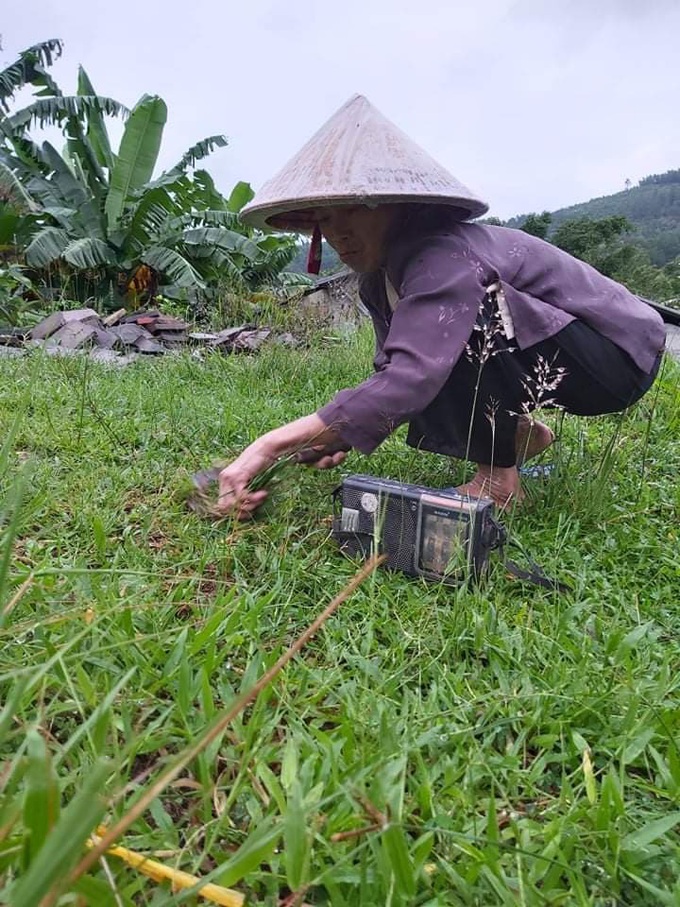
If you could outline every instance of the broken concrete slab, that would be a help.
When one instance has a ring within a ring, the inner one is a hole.
[[[242,350],[253,351],[259,348],[271,335],[271,331],[267,329],[261,330],[243,331],[235,339],[232,347],[234,351]]]
[[[171,331],[186,332],[189,326],[187,323],[174,317],[162,315],[153,319],[148,324],[144,321],[149,331],[154,334],[164,331]]]
[[[152,326],[155,322],[155,317],[149,316],[141,316],[125,323],[132,323],[144,328],[150,333],[152,329]]]
[[[680,327],[666,323],[666,343],[665,347],[669,354],[680,361]]]
[[[140,319],[152,318],[152,320],[161,317],[161,312],[158,310],[138,310],[126,315],[121,319],[123,323],[139,323]]]
[[[183,344],[187,342],[187,335],[185,331],[166,330],[162,331],[157,331],[153,333],[153,336],[157,341],[172,344]]]
[[[112,350],[123,345],[122,344],[120,338],[113,331],[109,330],[96,329],[96,345],[101,349],[107,351]]]
[[[47,341],[47,347],[58,346],[65,349],[76,350],[86,345],[93,344],[96,340],[98,329],[96,325],[85,320],[66,323],[55,333],[50,336]]]
[[[135,342],[134,347],[138,352],[149,354],[165,354],[167,351],[166,347],[156,341],[148,336],[144,337],[141,337]]]
[[[187,335],[189,340],[199,343],[205,344],[214,342],[218,337],[218,333],[204,332],[191,332]]]
[[[245,324],[237,327],[233,327],[225,329],[217,333],[215,340],[211,342],[211,346],[219,347],[225,345],[230,346],[236,337],[245,330],[254,328],[252,325]]]
[[[199,344],[207,351],[218,351],[225,354],[240,352],[254,352],[267,340],[294,347],[299,342],[291,333],[275,334],[272,330],[249,323],[226,328],[218,332],[206,331],[189,331],[189,327],[183,320],[154,311],[137,311],[127,315],[122,308],[103,319],[93,309],[82,309],[53,313],[29,333],[29,338],[25,339],[25,333],[18,335],[18,342],[25,347],[39,346],[51,350],[62,349],[65,354],[88,347],[94,347],[111,355],[101,357],[102,361],[114,361],[118,352],[131,351],[156,355],[193,349]],[[5,331],[7,344],[17,342],[13,333]],[[0,329],[0,346],[4,335]]]
[[[53,335],[67,324],[85,322],[99,322],[99,316],[97,312],[90,308],[54,312],[31,330],[30,335],[32,340],[43,340]]]
[[[148,338],[150,335],[144,328],[132,323],[123,323],[109,328],[109,332],[117,337],[123,346],[134,346],[136,342],[142,338]]]
[[[23,356],[26,354],[27,350],[21,347],[5,345],[0,345],[0,358],[14,358]]]

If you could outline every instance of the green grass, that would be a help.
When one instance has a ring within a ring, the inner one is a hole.
[[[651,905],[680,903],[680,553],[680,370],[669,362],[653,391],[629,415],[585,420],[559,419],[555,477],[527,482],[529,502],[505,522],[545,571],[572,585],[573,593],[561,595],[509,579],[498,562],[484,587],[451,589],[380,571],[363,584],[269,688],[182,772],[131,827],[121,843],[248,894],[248,903],[299,903],[344,905]],[[269,348],[254,357],[144,359],[119,372],[76,359],[32,356],[0,363],[0,569],[0,902],[35,907],[81,857],[86,837],[100,819],[119,819],[168,763],[202,734],[217,714],[258,678],[354,574],[357,566],[339,557],[329,536],[330,497],[341,472],[301,469],[281,480],[264,518],[245,526],[199,520],[179,500],[187,474],[229,455],[271,427],[311,411],[369,370],[371,339],[364,330],[354,339],[297,351]],[[54,903],[110,905],[196,903],[133,872],[109,856],[67,893]],[[461,481],[466,467],[405,448],[401,430],[368,459],[353,454],[346,468],[440,487]]]

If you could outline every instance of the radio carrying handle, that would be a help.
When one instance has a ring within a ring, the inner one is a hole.
[[[495,547],[498,549],[503,559],[503,565],[506,571],[514,577],[554,591],[563,592],[572,592],[572,587],[547,575],[542,568],[528,554],[524,548],[517,540],[509,538],[505,527],[494,519],[492,521],[497,531],[499,540]],[[505,558],[504,553],[505,546],[513,547],[520,551],[527,564],[528,569],[519,566],[515,561]]]

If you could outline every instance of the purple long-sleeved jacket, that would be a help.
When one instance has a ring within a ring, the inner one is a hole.
[[[396,427],[422,412],[441,391],[467,343],[487,287],[500,281],[514,324],[517,344],[523,349],[552,336],[574,319],[580,319],[624,350],[641,370],[649,374],[666,338],[663,321],[652,308],[621,285],[545,241],[511,228],[453,222],[442,225],[417,225],[391,244],[384,270],[361,277],[360,294],[372,318],[376,335],[375,374],[356,387],[340,391],[329,404],[317,411],[324,424],[334,427],[346,444],[370,454]],[[385,273],[400,298],[393,313],[385,291]]]

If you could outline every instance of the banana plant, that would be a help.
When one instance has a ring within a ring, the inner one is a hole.
[[[43,149],[33,142],[28,131],[31,126],[58,126],[66,135],[72,155],[83,176],[87,174],[90,192],[100,194],[105,177],[92,158],[92,151],[83,134],[83,123],[95,127],[104,115],[127,116],[127,109],[117,101],[96,95],[90,84],[85,91],[80,83],[78,96],[65,96],[46,69],[61,55],[62,41],[53,39],[29,48],[21,53],[16,61],[0,72],[0,247],[7,249],[25,247],[34,233],[49,219],[31,193],[30,184],[34,178],[50,176],[51,167]],[[9,106],[16,92],[30,84],[34,89],[37,100],[13,114]],[[81,79],[87,77],[81,69]]]
[[[98,97],[86,72],[79,68],[77,96],[66,97],[43,67],[61,47],[29,52],[32,68],[24,64],[23,77],[38,88],[38,100],[22,110],[0,118],[0,194],[11,186],[14,198],[22,187],[23,223],[31,225],[30,238],[24,249],[26,263],[36,269],[56,269],[66,274],[96,274],[103,284],[138,287],[141,272],[153,274],[149,283],[171,296],[179,291],[204,291],[215,282],[254,285],[271,279],[294,255],[294,241],[260,235],[240,224],[237,211],[253,196],[247,183],[238,183],[228,200],[217,191],[209,174],[196,165],[214,150],[228,143],[223,135],[213,135],[193,145],[172,168],[153,179],[167,116],[167,107],[160,97],[144,95],[130,112],[113,99]],[[38,146],[30,139],[29,128],[50,123],[61,126],[67,145],[61,153],[48,141]],[[120,146],[114,154],[104,118],[118,115],[126,119]],[[11,87],[22,81],[15,71],[13,79],[6,78],[5,96],[0,92],[0,100],[11,97]]]
[[[63,157],[48,143],[43,144],[43,154],[51,169],[49,178],[35,175],[29,188],[51,220],[33,237],[25,252],[27,264],[41,269],[61,262],[77,270],[102,270],[111,274],[123,272],[131,275],[141,266],[148,266],[173,287],[186,289],[199,289],[205,286],[206,265],[219,265],[235,279],[239,276],[245,263],[257,259],[258,249],[251,239],[233,229],[237,224],[236,217],[225,210],[197,210],[194,206],[207,194],[187,175],[186,167],[227,142],[222,136],[212,136],[190,149],[178,164],[154,183],[151,178],[157,159],[167,114],[166,105],[160,97],[144,96],[130,113],[108,180],[99,199],[90,193],[88,184],[67,159]]]

